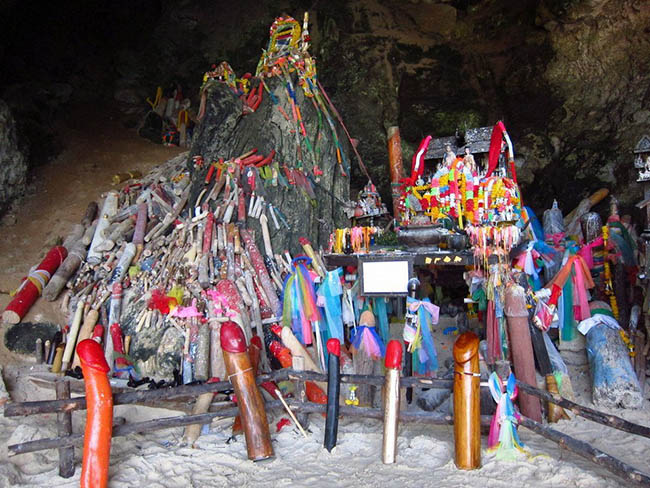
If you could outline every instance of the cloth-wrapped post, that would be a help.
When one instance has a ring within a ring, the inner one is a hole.
[[[35,269],[31,271],[18,288],[12,300],[7,306],[2,315],[2,320],[7,323],[16,324],[20,322],[38,298],[52,275],[67,257],[67,251],[65,247],[61,246],[54,246],[48,253],[40,264]]]
[[[512,285],[507,287],[505,295],[505,313],[507,318],[508,332],[512,354],[512,359],[516,376],[519,380],[532,386],[536,386],[536,380],[534,356],[528,321],[528,314],[524,288],[518,285]],[[538,422],[542,422],[541,407],[539,399],[522,391],[519,395],[519,404],[522,414]]]
[[[327,398],[326,421],[324,439],[324,447],[330,452],[336,445],[337,439],[339,407],[340,383],[340,343],[338,339],[332,338],[327,341],[328,361],[328,375]]]
[[[220,332],[220,340],[227,373],[235,391],[241,416],[249,459],[256,461],[268,459],[274,456],[267,418],[262,397],[256,383],[246,345],[245,337],[241,328],[235,323],[230,320],[222,324]]]
[[[87,339],[78,344],[77,349],[80,358],[86,392],[87,410],[82,469],[80,484],[80,488],[102,488],[107,486],[112,431],[113,409],[113,401],[111,389],[107,374],[109,370],[101,347],[95,340]]]
[[[481,462],[480,415],[480,379],[478,351],[479,347],[479,337],[472,332],[465,332],[459,336],[453,347],[454,367],[454,427],[455,449],[455,464],[460,469],[468,470],[480,468]]]
[[[400,374],[402,359],[402,346],[400,342],[396,340],[391,340],[388,344],[386,352],[385,363],[386,373],[383,394],[384,421],[382,451],[382,460],[384,464],[390,464],[395,463],[397,450],[397,441],[400,405]]]

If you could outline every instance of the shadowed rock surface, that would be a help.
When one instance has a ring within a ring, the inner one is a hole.
[[[16,128],[16,123],[8,106],[4,101],[0,99],[0,215],[2,215],[15,199],[24,193],[26,185],[27,162],[24,155],[18,146],[18,142]]]
[[[385,202],[389,197],[385,128],[400,125],[406,162],[424,135],[447,136],[470,127],[489,125],[502,118],[514,139],[519,178],[527,204],[540,209],[548,208],[557,195],[567,212],[588,194],[605,185],[619,196],[624,212],[641,198],[641,189],[635,182],[631,151],[640,137],[649,130],[650,64],[650,3],[643,0],[524,0],[520,1],[438,0],[335,0],[317,3],[297,0],[266,4],[252,1],[174,2],[167,0],[138,2],[117,10],[72,2],[68,9],[53,5],[44,9],[41,24],[29,9],[6,9],[9,45],[1,52],[5,77],[0,76],[0,93],[14,108],[23,141],[42,150],[45,133],[51,132],[51,121],[69,102],[90,101],[93,96],[118,104],[131,127],[135,116],[148,108],[143,97],[154,97],[156,87],[180,83],[196,109],[201,74],[213,63],[228,60],[237,74],[253,72],[268,37],[269,26],[276,16],[286,13],[301,21],[303,11],[310,11],[311,52],[317,59],[320,79],[343,117]],[[352,178],[354,194],[366,183],[366,178],[353,163]],[[30,23],[29,31],[42,33],[27,43],[21,33],[27,18]],[[69,46],[84,46],[82,54],[71,58]],[[40,39],[59,39],[44,48]]]

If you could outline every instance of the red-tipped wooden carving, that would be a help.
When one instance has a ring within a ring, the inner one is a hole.
[[[391,464],[395,462],[396,458],[400,403],[400,372],[402,365],[402,344],[396,340],[391,340],[388,344],[386,349],[385,364],[386,370],[383,394],[384,424],[382,450],[382,461],[386,464]]]
[[[111,389],[107,374],[110,369],[106,362],[102,348],[95,340],[87,339],[80,342],[77,347],[83,373],[86,394],[87,414],[84,442],[82,469],[80,484],[80,488],[102,488],[107,487],[112,429],[113,411],[113,402]]]
[[[458,337],[453,347],[454,367],[454,426],[455,448],[455,462],[458,469],[470,470],[479,468],[481,463],[480,414],[480,379],[478,350],[479,344],[479,337],[472,332],[465,332]]]
[[[258,461],[273,457],[274,453],[271,443],[269,427],[261,394],[256,385],[251,363],[248,353],[244,333],[236,323],[229,321],[222,324],[220,332],[220,336],[226,370],[230,380],[233,385],[238,402],[239,410],[243,426],[249,460]]]

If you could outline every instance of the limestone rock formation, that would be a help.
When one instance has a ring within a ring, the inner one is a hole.
[[[318,133],[318,113],[300,89],[296,89],[296,95],[306,130],[314,143],[319,140],[314,150],[320,153],[318,165],[323,173],[318,182],[311,172],[307,171],[312,182],[316,198],[310,198],[299,185],[273,186],[268,182],[260,186],[261,182],[256,183],[258,194],[266,195],[266,201],[279,208],[286,217],[289,229],[282,225],[277,230],[270,221],[269,226],[274,250],[280,252],[286,248],[295,252],[299,250],[298,237],[307,237],[315,244],[326,244],[330,234],[336,225],[344,225],[343,204],[349,197],[349,177],[342,174],[342,168],[337,161],[335,146],[329,131],[324,125]],[[243,115],[242,102],[226,84],[219,84],[208,94],[206,115],[197,128],[192,144],[191,155],[201,155],[208,162],[222,158],[226,160],[237,157],[256,147],[259,154],[268,155],[272,150],[276,151],[275,161],[293,168],[299,161],[298,149],[299,145],[306,170],[312,167],[312,154],[303,144],[299,144],[294,122],[286,120],[265,92],[264,101],[254,113]],[[279,80],[272,78],[265,81],[277,99],[285,99],[284,87]],[[249,218],[246,223],[261,236],[261,231],[257,220]],[[202,186],[201,178],[197,178],[194,185]],[[343,158],[349,162],[350,158],[346,154]]]

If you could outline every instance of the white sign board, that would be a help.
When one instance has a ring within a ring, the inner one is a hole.
[[[408,291],[408,283],[411,271],[411,262],[408,260],[401,260],[385,261],[360,261],[362,277],[362,295],[406,295]]]

